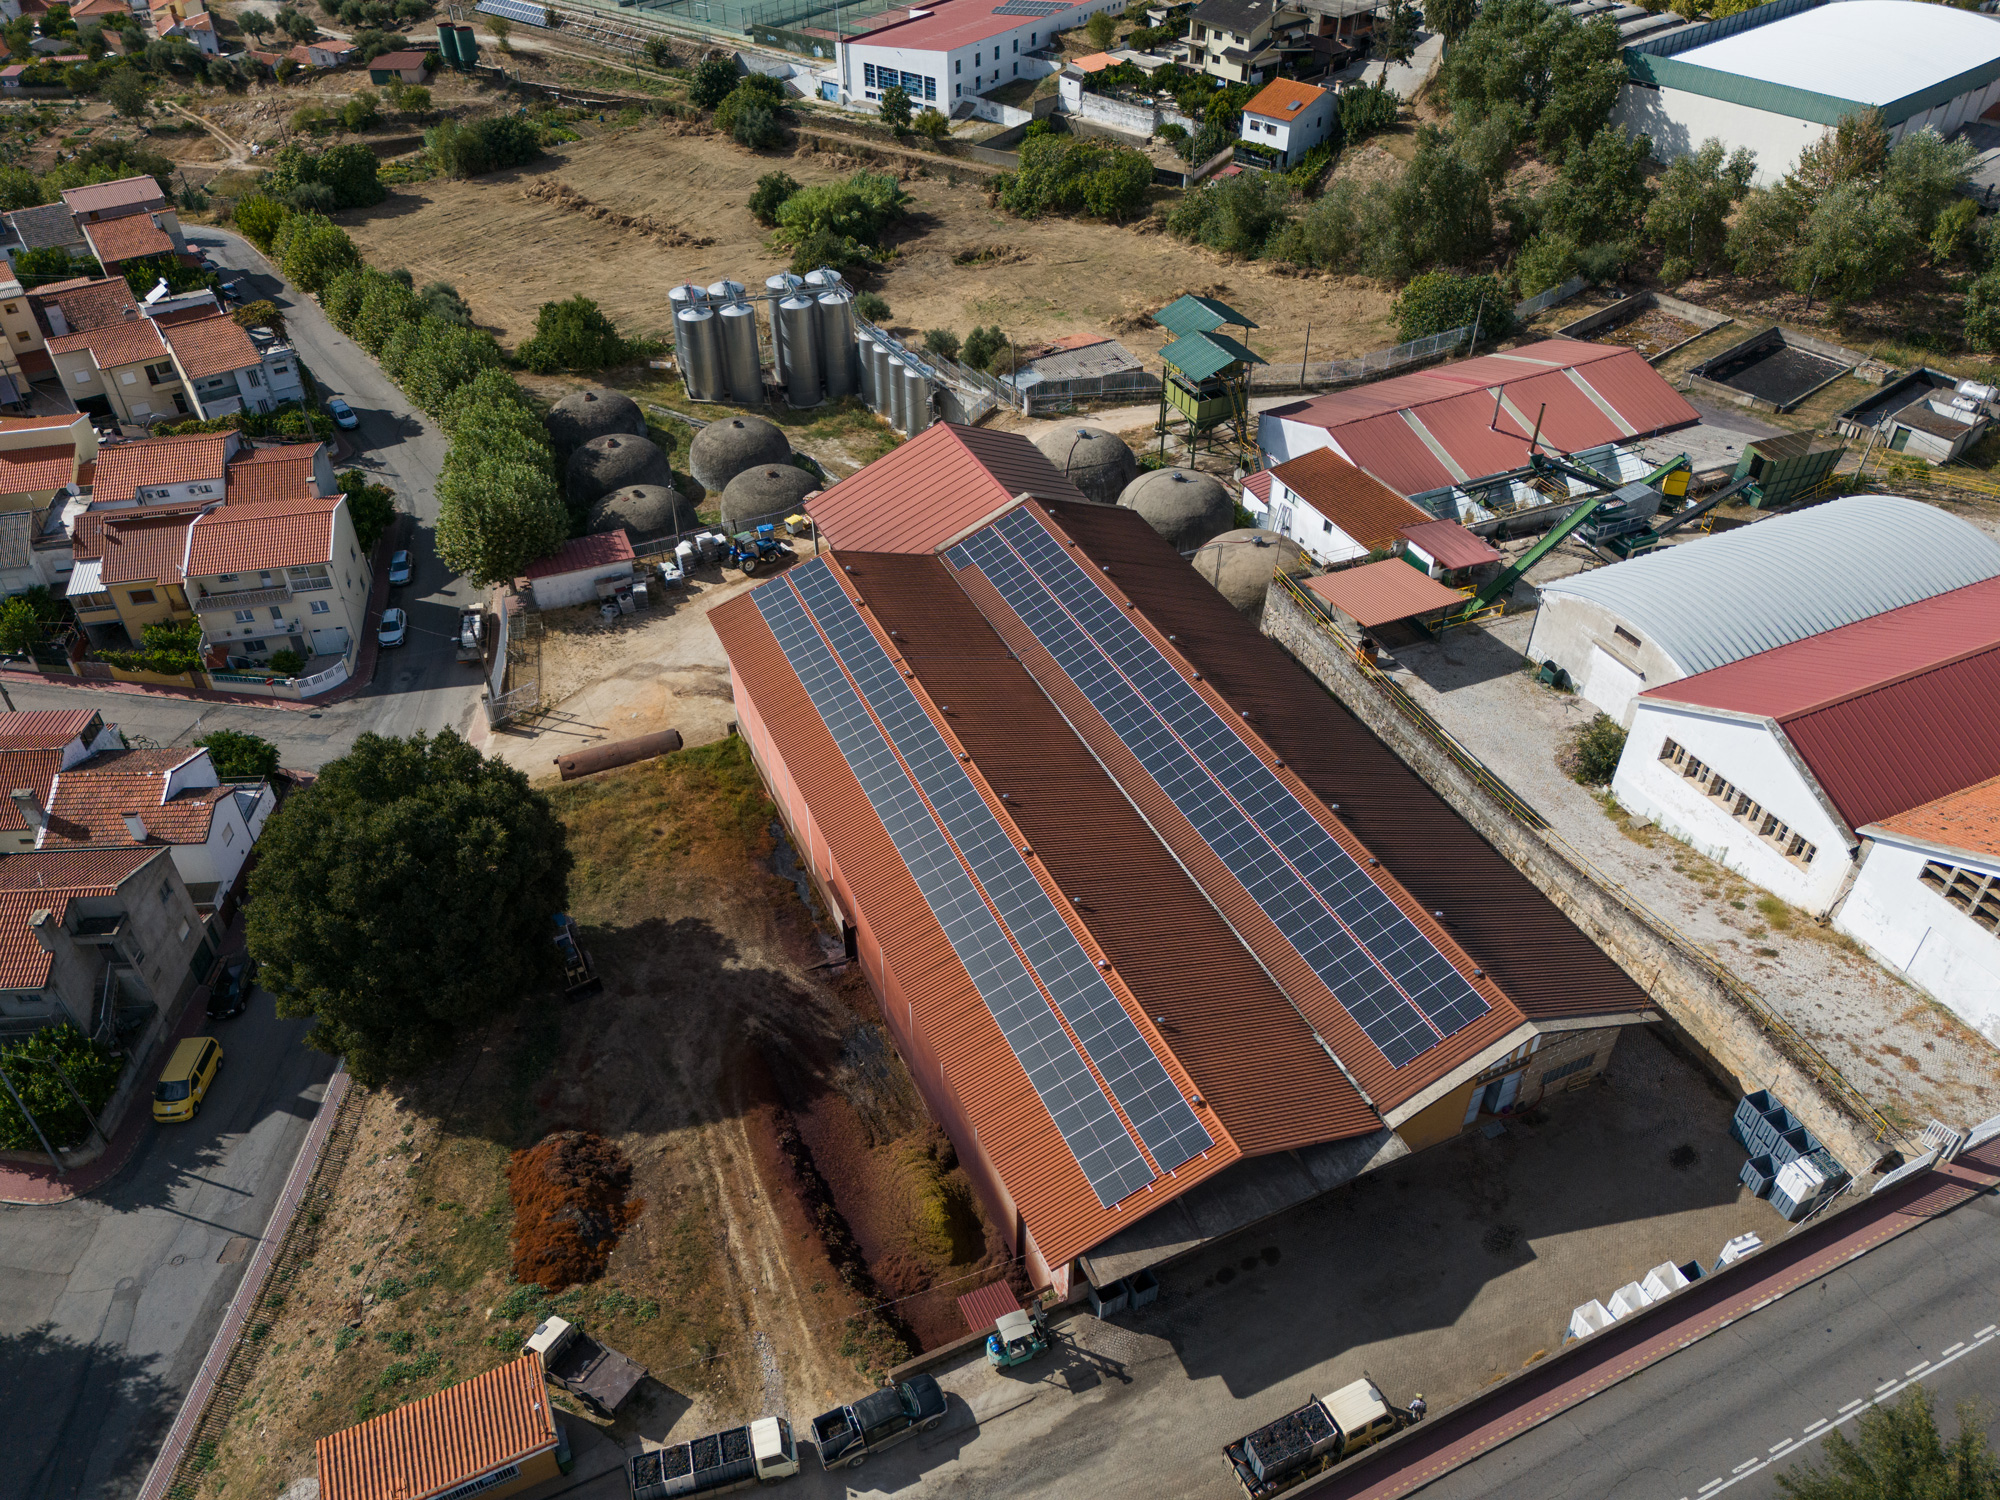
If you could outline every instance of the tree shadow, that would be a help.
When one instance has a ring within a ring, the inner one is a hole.
[[[0,1455],[4,1455],[4,1493],[25,1500],[78,1500],[103,1494],[136,1492],[173,1417],[181,1395],[154,1372],[152,1359],[135,1359],[111,1341],[89,1342],[73,1338],[47,1325],[0,1334]],[[113,1296],[113,1317],[119,1312],[118,1293]]]

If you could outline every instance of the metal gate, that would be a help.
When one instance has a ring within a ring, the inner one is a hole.
[[[496,727],[513,719],[533,713],[540,705],[538,682],[529,681],[505,693],[495,696],[489,694],[482,698],[490,727]]]

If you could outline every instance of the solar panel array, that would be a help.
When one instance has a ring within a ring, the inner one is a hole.
[[[822,558],[814,559],[753,594],[765,618],[1003,1034],[1102,1203],[1111,1206],[1155,1177],[1035,982],[1039,978],[1161,1170],[1170,1172],[1211,1147],[1211,1138],[963,768]]]
[[[1047,17],[1072,8],[1072,0],[1008,0],[1005,4],[996,7],[992,13],[998,15],[1015,15],[1031,17]]]
[[[976,565],[1385,1056],[1399,1069],[1488,1011],[1487,1001],[1394,902],[1032,514],[1019,508],[949,551],[954,566]]]

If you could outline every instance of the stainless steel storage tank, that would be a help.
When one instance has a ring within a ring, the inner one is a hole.
[[[908,436],[914,436],[925,430],[931,423],[929,375],[924,367],[912,365],[905,370],[905,378],[908,425],[904,428]]]
[[[698,307],[706,304],[706,294],[703,288],[692,284],[681,284],[669,290],[670,318],[673,323],[676,362],[677,368],[685,372],[687,365],[687,359],[683,333],[679,320],[680,313],[690,307]]]
[[[859,389],[864,403],[872,409],[876,402],[874,372],[871,360],[871,347],[875,342],[871,334],[857,329],[852,338]]]
[[[675,318],[682,351],[681,370],[688,398],[699,401],[715,401],[723,398],[722,356],[715,312],[706,306],[684,308]]]
[[[790,406],[801,408],[816,406],[822,401],[820,356],[815,303],[801,294],[788,297],[778,304],[778,315],[783,331],[783,362],[781,376]]]
[[[743,284],[732,280],[724,279],[711,284],[707,288],[708,295],[712,302],[723,304],[739,300],[744,296],[745,288]]]
[[[763,391],[755,312],[751,304],[737,300],[720,310],[720,339],[724,380],[730,399],[738,404],[753,405],[762,403]]]
[[[779,372],[781,383],[786,366],[782,346],[783,334],[782,321],[778,314],[778,305],[786,297],[791,295],[803,284],[801,278],[786,271],[766,278],[766,315],[771,326],[774,356]]]
[[[817,298],[817,320],[820,344],[823,355],[825,390],[829,400],[839,400],[853,394],[855,385],[853,322],[851,314],[851,297],[843,291],[828,291]]]

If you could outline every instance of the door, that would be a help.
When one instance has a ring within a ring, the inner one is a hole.
[[[1898,427],[1890,443],[1890,450],[1900,452],[1906,450],[1911,434],[1911,429],[1907,427]]]
[[[349,646],[349,634],[345,627],[314,628],[311,633],[313,653],[317,655],[343,655]]]

